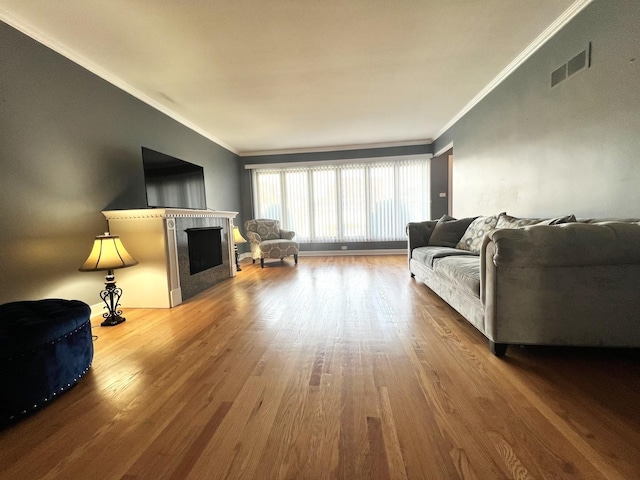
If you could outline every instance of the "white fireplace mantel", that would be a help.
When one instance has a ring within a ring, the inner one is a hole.
[[[146,208],[148,209],[114,210],[102,212],[108,221],[110,233],[118,235],[129,252],[139,261],[138,265],[116,271],[118,285],[123,289],[122,306],[138,308],[169,308],[177,306],[186,298],[222,280],[236,275],[234,257],[233,220],[239,212],[161,208]],[[222,226],[223,254],[223,264],[196,275],[190,276],[185,262],[186,240],[185,228],[195,226]]]
[[[150,218],[203,218],[212,217],[234,219],[238,214],[238,212],[225,211],[203,210],[164,208],[148,208],[144,209],[114,210],[101,212],[109,220],[145,219]]]

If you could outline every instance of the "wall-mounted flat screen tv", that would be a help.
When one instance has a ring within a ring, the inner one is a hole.
[[[205,191],[204,172],[203,167],[179,159],[142,146],[142,154],[147,202],[147,206],[152,207],[197,209],[205,210],[207,208]]]

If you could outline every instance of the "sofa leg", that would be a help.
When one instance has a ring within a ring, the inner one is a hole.
[[[252,259],[252,263],[255,264],[255,259]]]
[[[261,258],[260,261],[261,268],[264,268],[264,258]]]
[[[294,254],[294,261],[297,266],[298,263],[298,255],[296,254]]]
[[[495,356],[500,357],[504,356],[506,353],[506,349],[507,351],[508,344],[502,343],[496,343],[492,341],[489,341],[489,344],[490,350]]]

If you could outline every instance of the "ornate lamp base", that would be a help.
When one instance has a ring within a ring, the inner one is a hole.
[[[118,309],[120,299],[122,294],[122,290],[116,286],[113,270],[109,270],[105,278],[105,289],[100,292],[100,296],[106,305],[107,313],[102,314],[105,319],[101,324],[101,326],[115,326],[127,320],[121,316],[122,311]]]
[[[235,253],[236,269],[237,271],[241,271],[240,265],[239,262],[239,254],[238,249],[236,244],[235,247]]]
[[[115,316],[110,316],[106,317],[104,321],[101,324],[101,326],[115,326],[127,320],[123,317],[118,315],[113,315]]]

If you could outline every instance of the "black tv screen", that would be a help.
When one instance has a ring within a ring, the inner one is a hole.
[[[142,154],[147,202],[148,207],[181,208],[206,210],[206,203],[204,172],[203,167],[179,159],[142,146]]]

